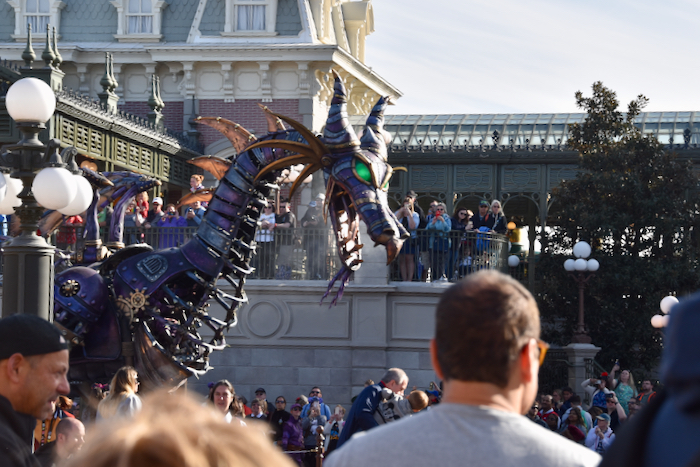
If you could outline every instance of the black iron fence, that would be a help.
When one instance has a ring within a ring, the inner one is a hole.
[[[552,349],[550,348],[547,353],[543,364],[539,370],[539,393],[552,394],[554,389],[559,389],[569,385],[568,377],[570,365],[566,351],[562,349]]]
[[[421,281],[455,281],[468,274],[483,269],[507,270],[508,240],[504,235],[487,233],[451,231],[441,235],[429,230],[419,230],[414,237],[406,241],[398,258],[391,264],[390,279],[396,281],[406,280]],[[256,238],[257,253],[252,260],[252,266],[256,269],[251,278],[297,280],[328,280],[336,274],[340,267],[334,232],[328,229],[286,229],[278,228],[269,235],[259,229]],[[151,245],[155,249],[160,249],[179,246],[190,240],[198,227],[125,227],[123,239],[125,245],[144,243]],[[79,248],[83,231],[79,227],[76,231]],[[104,234],[103,242],[107,242]]]

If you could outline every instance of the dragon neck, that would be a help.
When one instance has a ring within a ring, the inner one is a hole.
[[[237,266],[248,270],[248,263],[252,255],[252,245],[264,201],[273,188],[269,181],[274,180],[279,176],[280,170],[274,171],[257,182],[254,181],[258,173],[268,165],[288,155],[283,149],[258,148],[244,151],[236,157],[217,187],[195,235],[212,250],[211,254],[221,255],[238,262]],[[262,139],[280,139],[294,141],[304,141],[298,132],[290,130],[269,134]]]

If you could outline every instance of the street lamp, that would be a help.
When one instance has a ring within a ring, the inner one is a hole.
[[[598,261],[594,259],[587,259],[591,253],[591,247],[586,241],[579,241],[574,245],[573,250],[574,256],[578,259],[567,259],[564,264],[565,270],[571,274],[579,289],[579,306],[578,321],[575,333],[572,339],[572,343],[580,343],[591,344],[591,338],[587,334],[585,330],[584,317],[584,288],[589,279],[594,276],[600,265]]]
[[[663,298],[660,303],[660,308],[663,314],[659,315],[659,314],[654,315],[651,319],[651,323],[653,327],[659,329],[667,326],[669,319],[669,315],[673,307],[680,301],[674,296],[669,295]]]
[[[56,100],[53,90],[44,82],[35,78],[23,78],[14,83],[7,91],[5,102],[8,111],[22,134],[22,139],[0,156],[0,169],[5,173],[3,179],[7,182],[4,190],[5,197],[0,202],[0,213],[19,215],[21,233],[3,246],[4,275],[2,317],[17,313],[33,314],[49,320],[53,304],[54,247],[48,244],[44,238],[37,235],[38,224],[44,209],[55,209],[66,215],[75,215],[87,209],[92,199],[92,187],[79,173],[74,157],[76,152],[73,148],[64,150],[64,156],[68,154],[70,172],[58,151],[61,143],[57,140],[52,140],[45,146],[38,138],[38,134],[46,128],[45,124],[55,112]]]

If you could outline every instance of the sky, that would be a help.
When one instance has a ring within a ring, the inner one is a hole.
[[[623,110],[640,93],[651,99],[645,111],[700,111],[700,61],[698,57],[700,38],[697,22],[700,17],[700,2],[696,0],[461,0],[372,0],[375,32],[367,37],[365,63],[404,94],[386,113],[395,114],[531,113],[581,112],[575,105],[575,91],[590,95],[593,82],[599,81],[616,92]]]

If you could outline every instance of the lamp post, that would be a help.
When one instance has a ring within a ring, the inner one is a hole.
[[[571,342],[576,343],[591,344],[591,337],[586,333],[584,318],[584,288],[589,279],[594,276],[599,267],[599,262],[594,259],[585,260],[591,255],[591,248],[589,244],[583,240],[575,244],[573,248],[574,256],[578,259],[567,259],[564,264],[565,270],[571,274],[579,289],[579,310],[577,327]]]
[[[0,190],[5,198],[0,203],[0,214],[17,214],[20,218],[20,234],[12,239],[4,247],[4,275],[2,317],[17,313],[34,314],[50,321],[53,304],[54,249],[43,237],[37,235],[38,224],[42,214],[46,209],[55,209],[66,215],[75,215],[87,209],[92,198],[92,188],[79,173],[74,158],[76,151],[72,148],[63,151],[68,153],[73,172],[68,171],[58,150],[61,142],[52,139],[46,146],[38,138],[38,134],[46,128],[45,124],[53,115],[56,105],[55,94],[45,82],[35,78],[23,78],[14,83],[6,93],[6,107],[22,135],[22,139],[0,156],[0,169],[5,172],[6,188]]]
[[[669,319],[669,315],[672,309],[680,301],[674,296],[670,295],[663,298],[660,303],[660,308],[663,314],[658,314],[654,315],[651,319],[651,324],[653,327],[658,329],[666,327],[668,324]]]

